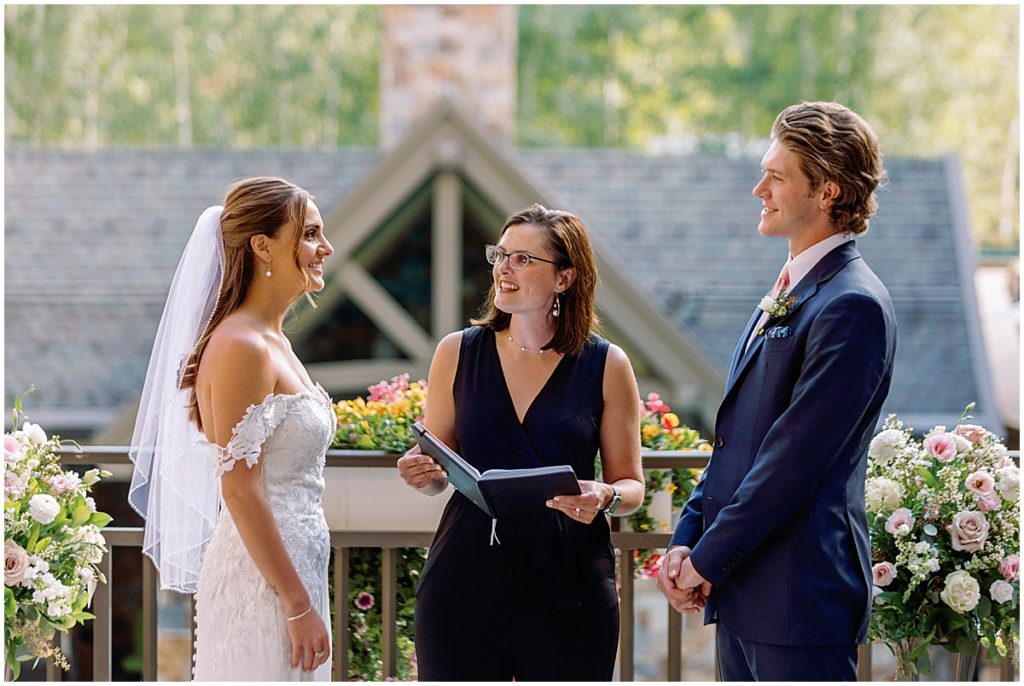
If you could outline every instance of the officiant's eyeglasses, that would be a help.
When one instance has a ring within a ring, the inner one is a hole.
[[[499,265],[504,259],[509,258],[509,267],[515,271],[521,271],[527,267],[532,260],[553,264],[557,266],[564,266],[559,262],[550,260],[532,255],[526,252],[519,251],[508,253],[497,246],[493,245],[487,245],[485,249],[485,254],[487,262],[492,265]]]

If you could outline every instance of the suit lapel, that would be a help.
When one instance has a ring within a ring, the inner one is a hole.
[[[829,281],[847,262],[860,257],[855,245],[855,241],[850,241],[839,246],[824,256],[798,284],[791,293],[797,300],[784,317],[766,322],[765,329],[777,326],[793,317],[796,311],[816,293],[819,285]],[[754,316],[753,323],[748,325],[734,356],[733,367],[722,399],[728,396],[762,346],[765,338],[764,334],[756,336],[744,354],[743,349],[754,325],[759,320],[761,312],[759,308]]]

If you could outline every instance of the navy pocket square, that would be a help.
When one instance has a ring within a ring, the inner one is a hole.
[[[791,333],[791,328],[787,325],[782,327],[775,327],[768,329],[766,336],[769,339],[781,339],[789,337]]]

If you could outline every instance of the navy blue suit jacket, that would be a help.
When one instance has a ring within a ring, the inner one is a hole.
[[[714,585],[705,613],[705,623],[719,621],[736,638],[779,645],[831,645],[864,642],[871,605],[870,547],[864,497],[867,449],[889,389],[896,346],[896,324],[889,292],[862,259],[852,241],[833,249],[792,289],[797,302],[783,318],[770,321],[745,351],[746,342],[761,313],[755,311],[738,344],[715,426],[716,441],[712,459],[684,509],[670,545],[688,545],[695,569]]]

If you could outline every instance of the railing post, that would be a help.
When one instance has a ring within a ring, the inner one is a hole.
[[[682,627],[682,614],[669,604],[667,608],[668,612],[668,652],[666,681],[682,681],[682,660],[681,649]]]
[[[111,634],[112,620],[112,596],[111,589],[113,585],[112,566],[113,545],[108,545],[108,551],[97,565],[107,582],[98,584],[93,598],[94,612],[96,617],[93,621],[93,680],[99,682],[111,681],[112,673],[112,638]]]
[[[143,666],[142,675],[143,681],[151,682],[157,680],[157,574],[152,561],[148,556],[143,555],[143,611],[142,615],[143,627]]]
[[[383,678],[396,677],[397,651],[396,631],[397,611],[397,548],[383,548],[381,553],[382,567],[382,605],[381,609],[382,637]]]
[[[633,549],[620,549],[620,630],[619,645],[620,681],[633,681],[635,675],[634,652],[634,635],[635,631],[634,600],[635,595]]]
[[[872,647],[871,643],[858,645],[857,681],[868,682],[872,681],[872,656],[871,651]]]
[[[349,603],[348,598],[350,590],[349,572],[350,552],[349,547],[334,547],[334,639],[332,648],[334,656],[333,669],[333,681],[347,681],[349,668],[348,655],[350,638],[348,632]]]

